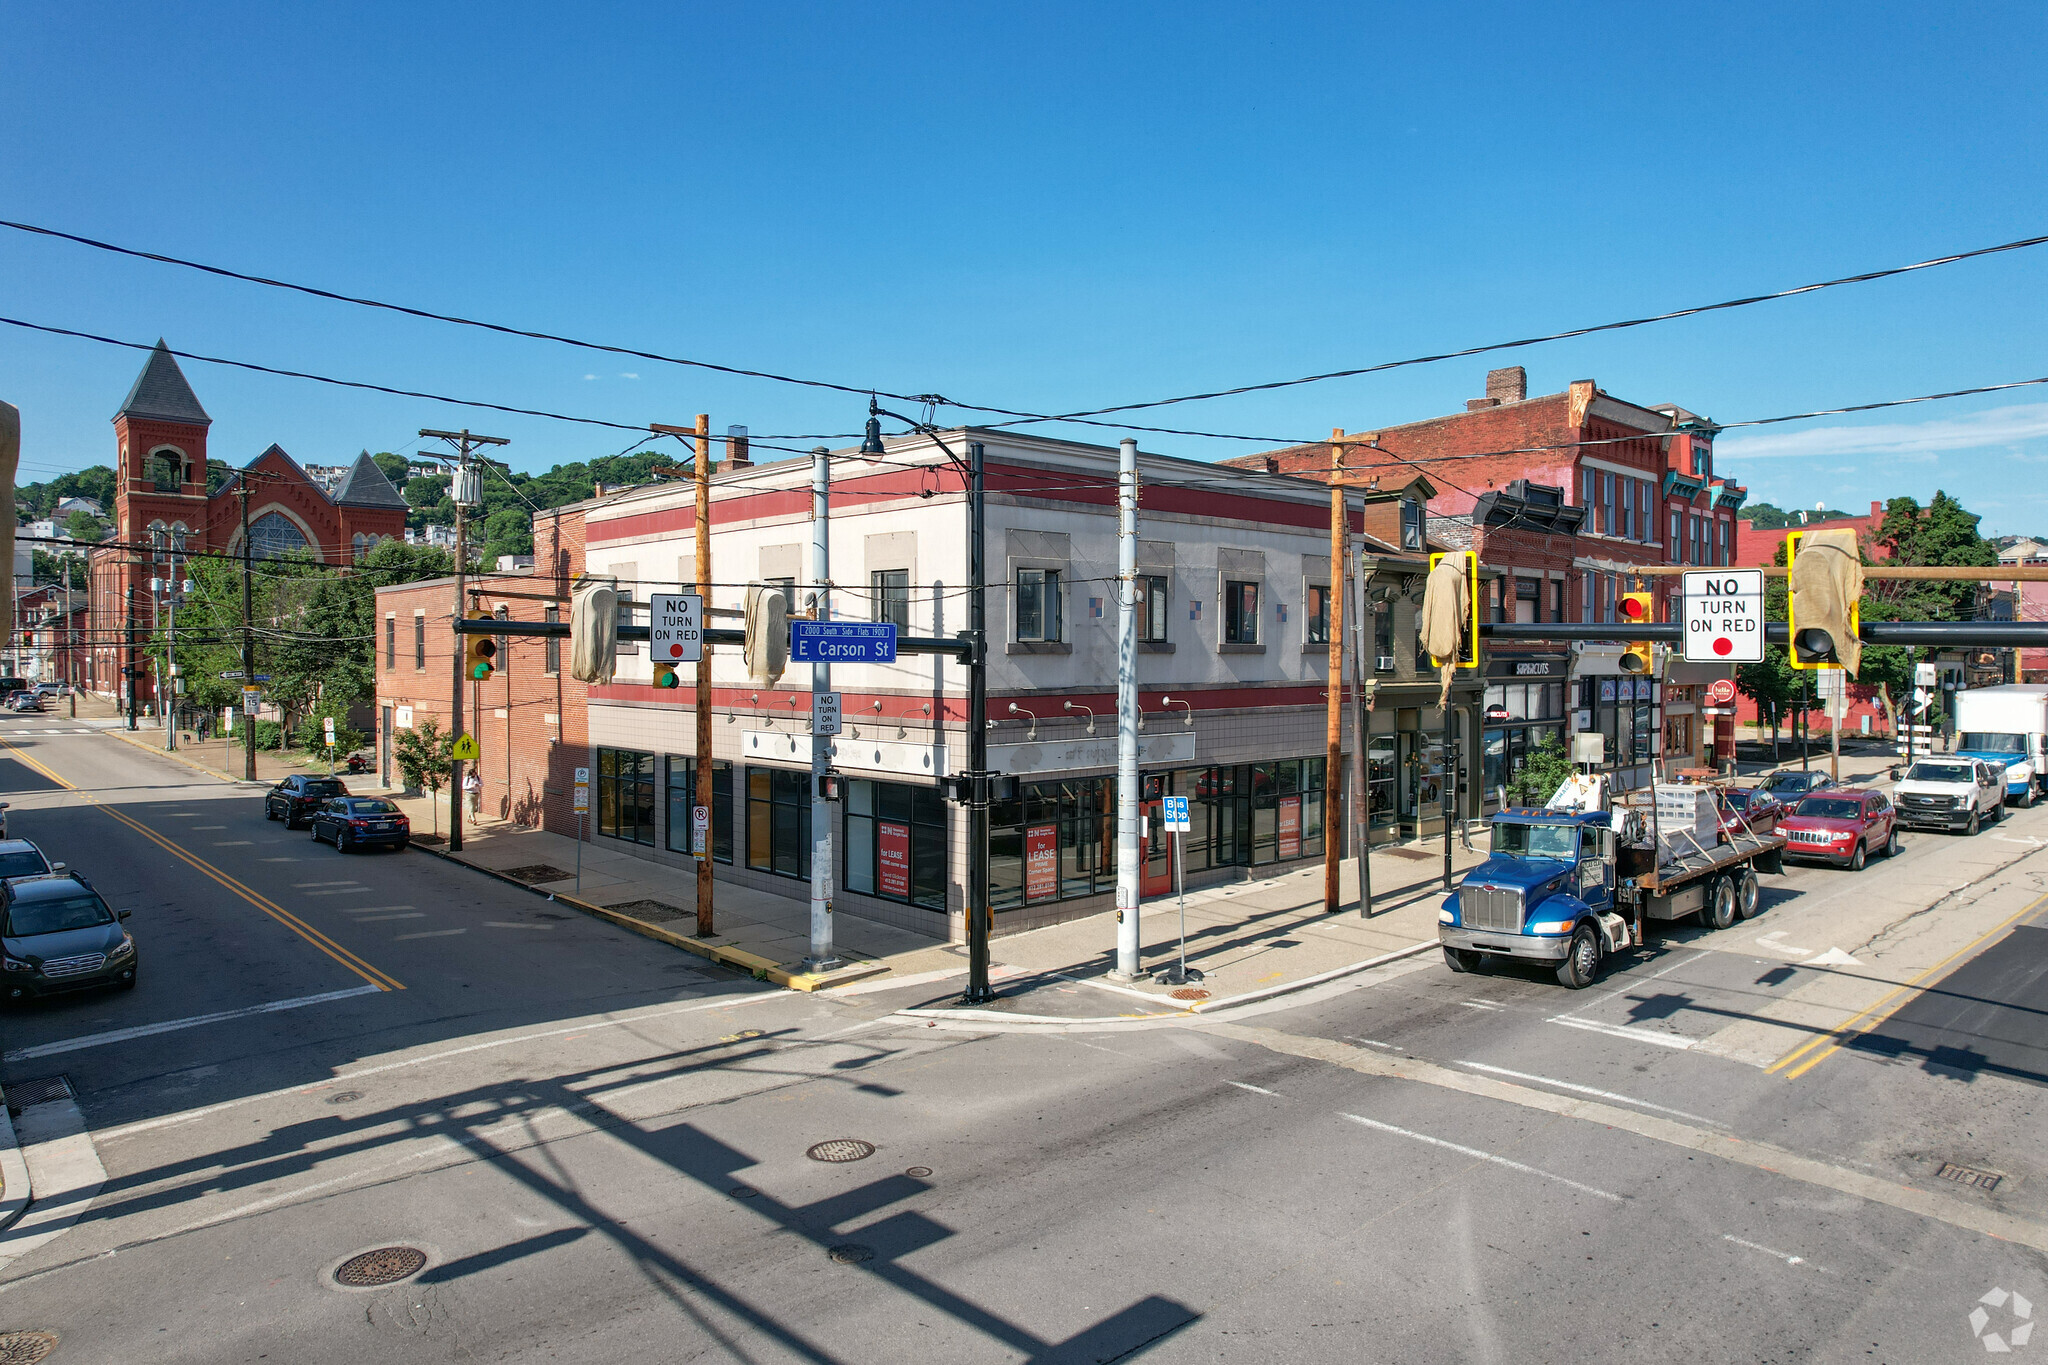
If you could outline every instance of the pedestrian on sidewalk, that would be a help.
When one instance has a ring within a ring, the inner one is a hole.
[[[480,818],[482,784],[479,776],[473,769],[465,775],[463,785],[469,799],[470,813],[473,819]]]

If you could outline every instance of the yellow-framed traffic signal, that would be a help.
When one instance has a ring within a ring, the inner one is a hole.
[[[1845,668],[1839,657],[1840,632],[1846,629],[1849,639],[1860,638],[1860,600],[1851,604],[1846,623],[1809,607],[1807,637],[1802,648],[1802,628],[1799,622],[1798,593],[1792,590],[1792,569],[1806,531],[1791,531],[1786,536],[1788,645],[1788,662],[1793,669],[1802,671]],[[1815,634],[1825,634],[1828,645],[1823,650]]]
[[[1617,600],[1617,614],[1621,624],[1631,626],[1652,624],[1655,619],[1655,600],[1653,592],[1639,590],[1621,593]],[[1653,671],[1655,658],[1652,642],[1645,640],[1630,640],[1626,644],[1618,664],[1624,673],[1646,675]]]
[[[495,637],[489,635],[467,634],[465,638],[465,675],[469,680],[481,682],[489,679],[494,671],[498,647]],[[494,620],[490,613],[479,610],[465,612],[466,620]]]
[[[1479,632],[1480,614],[1480,582],[1476,552],[1468,550],[1432,553],[1428,561],[1432,574],[1445,558],[1459,558],[1461,563],[1466,611],[1466,620],[1456,666],[1462,668],[1477,668],[1480,662]],[[1449,661],[1431,654],[1433,665],[1440,667]]]

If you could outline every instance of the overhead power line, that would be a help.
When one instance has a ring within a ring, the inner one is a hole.
[[[1982,257],[2021,250],[2048,243],[2047,234],[1774,291],[1528,337],[1302,376],[1059,414],[1048,414],[960,401],[929,393],[913,395],[675,356],[461,316],[285,281],[17,221],[0,220],[0,227],[65,241],[99,250],[342,303],[604,353],[788,384],[990,414],[1014,419],[998,426],[1059,422],[1192,437],[1288,444],[1293,438],[1144,426],[1090,420],[1116,414],[1287,388],[1548,343],[1777,301],[1848,285],[1866,283]],[[548,415],[500,405],[471,404],[524,415]],[[620,424],[565,418],[630,429]],[[351,386],[379,390],[380,386],[357,384]]]

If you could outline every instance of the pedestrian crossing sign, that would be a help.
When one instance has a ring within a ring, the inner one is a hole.
[[[450,752],[453,759],[461,761],[473,761],[479,757],[479,749],[476,739],[472,734],[465,733],[455,738]]]

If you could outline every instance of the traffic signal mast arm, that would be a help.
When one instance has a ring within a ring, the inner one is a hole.
[[[1965,647],[2048,647],[2048,622],[1978,621],[1861,621],[1857,636],[1865,645],[1893,645],[1926,648]],[[1481,623],[1478,628],[1481,637],[1504,641],[1613,641],[1624,637],[1674,645],[1683,644],[1683,625],[1678,621],[1637,626],[1618,623]],[[1791,630],[1788,622],[1766,622],[1765,637],[1770,644],[1788,644]]]
[[[454,623],[457,634],[525,638],[567,638],[572,630],[569,622],[539,622],[488,618],[474,621],[466,619]],[[946,655],[965,660],[970,650],[968,642],[961,638],[899,636],[895,642],[898,654]],[[744,645],[745,630],[710,627],[702,631],[705,641],[714,645]],[[620,623],[617,628],[617,639],[624,641],[647,641],[651,633],[649,625]]]

